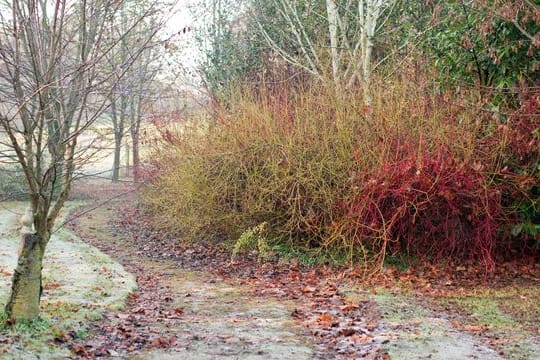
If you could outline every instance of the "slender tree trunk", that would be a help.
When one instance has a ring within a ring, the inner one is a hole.
[[[117,109],[116,99],[111,99],[111,107],[113,127],[114,139],[115,143],[113,165],[112,182],[118,182],[120,175],[120,169],[121,165],[120,160],[122,145],[122,141],[124,137],[124,129],[126,113],[127,100],[124,96],[120,96],[120,105]]]
[[[327,10],[327,15],[329,26],[330,44],[331,48],[332,70],[332,75],[334,83],[337,89],[340,90],[340,63],[338,47],[338,29],[339,15],[337,7],[335,0],[326,0]]]
[[[372,63],[371,65],[374,42],[373,41],[378,21],[383,7],[390,5],[394,1],[368,0],[359,1],[359,18],[361,30],[360,42],[361,48],[361,58],[362,70],[361,77],[364,96],[364,101],[366,105],[371,106],[372,102],[371,92],[370,87],[371,83]]]
[[[140,180],[140,128],[142,117],[141,109],[142,103],[142,99],[141,94],[143,93],[142,84],[141,82],[139,89],[139,96],[136,103],[133,100],[130,105],[131,106],[130,129],[131,136],[132,142],[132,155],[133,175],[134,181]]]
[[[364,100],[365,104],[371,106],[372,104],[371,89],[371,63],[373,47],[373,42],[368,37],[366,40],[366,46],[365,53],[363,61],[362,78],[363,79],[362,84],[363,88]]]
[[[129,140],[126,138],[124,146],[125,148],[124,154],[125,158],[125,168],[124,175],[129,178],[131,169],[130,166],[130,154],[131,156]]]
[[[113,167],[112,180],[113,182],[117,182],[119,181],[120,169],[120,160],[121,152],[122,140],[122,136],[115,133],[115,143],[114,154]]]
[[[12,283],[11,294],[5,309],[7,316],[16,322],[23,320],[31,320],[36,318],[39,314],[40,309],[39,304],[42,290],[41,283],[41,278],[42,262],[45,249],[45,242],[43,237],[37,234],[23,234],[22,236],[20,253],[17,266],[13,276]]]
[[[58,123],[54,121],[47,121],[49,136],[48,149],[50,154],[56,154],[56,148],[60,141],[60,136],[58,127]],[[63,167],[61,162],[57,162],[54,166],[55,177],[58,179],[62,178]],[[57,182],[52,184],[52,198],[55,199],[59,194],[61,190],[61,182]]]
[[[139,133],[137,132],[132,132],[132,155],[133,175],[134,181],[138,181],[140,178],[140,163],[139,142]]]

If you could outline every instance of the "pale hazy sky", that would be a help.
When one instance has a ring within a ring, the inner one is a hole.
[[[195,13],[201,13],[202,7],[204,0],[178,0],[171,13],[167,22],[165,33],[166,37],[174,36],[174,43],[178,45],[179,49],[175,53],[176,61],[182,65],[188,72],[193,72],[200,59],[202,54],[195,41],[193,31],[200,19],[195,18]],[[194,83],[198,83],[198,78],[193,78],[186,73],[186,78],[179,81],[186,81],[193,80]],[[191,31],[184,33],[182,29],[190,27]],[[170,71],[172,69],[164,69],[164,72]],[[168,75],[165,72],[164,76]]]
[[[171,34],[177,32],[181,30],[186,26],[193,26],[193,12],[191,8],[201,1],[195,0],[178,0],[172,11],[169,19],[167,25],[168,30]]]

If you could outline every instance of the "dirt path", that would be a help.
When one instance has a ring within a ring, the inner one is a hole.
[[[493,360],[504,359],[497,351],[486,344],[483,339],[455,328],[444,313],[432,311],[418,303],[411,296],[407,297],[385,292],[381,292],[371,296],[377,304],[381,317],[379,331],[389,335],[390,340],[384,344],[383,349],[392,359],[412,360],[417,359],[488,359]],[[363,292],[353,291],[350,296],[358,296]]]
[[[537,359],[538,339],[527,335],[516,339],[514,348],[490,346],[490,341],[507,333],[488,332],[488,327],[473,329],[474,318],[450,316],[447,312],[430,309],[414,292],[403,295],[382,290],[374,292],[365,287],[346,282],[337,287],[332,285],[332,281],[317,274],[297,279],[289,273],[281,274],[270,266],[266,272],[260,269],[223,277],[226,272],[215,268],[224,263],[223,259],[204,259],[205,252],[187,250],[180,254],[159,243],[145,242],[139,237],[136,244],[114,231],[114,242],[93,230],[106,227],[113,210],[100,209],[89,218],[81,219],[76,228],[83,238],[120,260],[129,271],[137,275],[140,290],[129,302],[125,312],[109,314],[108,321],[95,327],[97,337],[85,344],[79,355],[128,355],[140,359],[217,359],[221,358],[246,359],[376,358],[383,359]],[[188,270],[194,268],[206,268],[200,264],[208,264],[212,272]],[[153,238],[152,231],[144,230],[143,239]],[[524,335],[518,329],[517,324],[513,324],[514,335]],[[459,320],[465,327],[455,326]],[[210,252],[206,252],[207,257],[215,256]]]
[[[153,229],[151,219],[140,218],[127,207],[119,209],[115,206],[103,207],[87,216],[81,217],[75,227],[82,238],[113,256],[137,277],[140,290],[130,299],[124,313],[112,312],[94,326],[95,337],[73,348],[81,356],[110,355],[127,355],[144,359],[236,358],[293,359],[314,358],[475,359],[539,359],[538,303],[534,301],[540,294],[538,279],[540,267],[535,265],[518,267],[508,280],[500,280],[481,286],[456,272],[413,273],[393,273],[372,284],[347,280],[331,269],[313,269],[284,264],[259,265],[255,262],[239,263],[231,266],[228,255],[213,248],[177,246],[177,239],[165,238]],[[114,218],[122,219],[114,228],[109,221]]]
[[[230,285],[216,280],[214,276],[205,273],[174,270],[165,282],[174,296],[171,305],[182,310],[182,323],[176,338],[180,346],[173,352],[165,350],[145,353],[139,358],[150,359],[162,358],[171,359],[212,359],[220,357],[248,359],[309,359],[313,357],[313,351],[309,339],[293,321],[290,316],[295,304],[291,302],[280,302],[270,299],[254,299],[245,288]]]
[[[246,359],[310,359],[315,356],[310,337],[290,316],[296,305],[293,301],[280,301],[270,298],[265,299],[253,297],[250,287],[227,282],[218,276],[207,272],[182,269],[173,261],[151,260],[140,255],[128,240],[120,235],[113,234],[114,241],[110,241],[111,237],[103,236],[103,228],[111,228],[107,224],[113,210],[101,209],[93,212],[90,216],[79,219],[74,228],[87,241],[115,257],[131,272],[136,275],[139,289],[129,300],[125,311],[107,313],[102,321],[95,323],[92,329],[96,336],[73,346],[79,356],[127,356],[140,359],[213,359],[217,358]]]

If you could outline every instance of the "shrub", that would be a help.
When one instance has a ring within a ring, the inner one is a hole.
[[[496,247],[497,231],[502,213],[499,190],[489,186],[489,179],[483,171],[460,160],[445,146],[438,146],[432,150],[419,151],[409,145],[401,148],[399,158],[384,164],[380,169],[366,174],[357,181],[362,190],[338,205],[343,212],[340,228],[354,244],[366,244],[366,239],[369,239],[370,248],[384,257],[388,251],[394,254],[406,253],[426,257],[426,255],[442,258],[480,258],[489,271],[494,267],[493,251]]]
[[[520,88],[520,107],[510,113],[507,122],[499,127],[499,137],[504,140],[504,147],[502,151],[502,168],[498,177],[501,182],[505,184],[505,197],[504,202],[508,206],[512,221],[509,225],[517,247],[523,251],[530,247],[534,250],[540,250],[540,96],[535,89],[530,90]]]
[[[331,86],[311,88],[264,87],[255,92],[241,88],[231,90],[226,109],[218,110],[210,121],[183,126],[175,131],[162,129],[162,141],[149,165],[160,174],[152,178],[142,194],[143,203],[162,218],[164,224],[175,231],[182,230],[186,239],[212,239],[216,241],[229,241],[240,238],[259,224],[265,223],[265,244],[281,248],[344,251],[369,263],[381,264],[386,255],[412,254],[420,258],[479,259],[488,271],[494,268],[496,254],[506,251],[509,245],[501,231],[516,211],[506,203],[511,196],[508,183],[501,175],[501,164],[511,158],[511,131],[497,131],[497,126],[474,111],[452,104],[424,79],[421,86],[407,81],[382,82],[374,86],[373,107],[366,107],[356,91],[337,95]],[[507,171],[515,175],[516,167]]]

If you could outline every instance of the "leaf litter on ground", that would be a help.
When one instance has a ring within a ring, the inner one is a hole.
[[[369,296],[353,303],[341,290],[341,283],[346,282],[356,283],[369,294],[375,294],[382,289],[393,293],[412,294],[423,305],[461,319],[464,311],[433,306],[434,299],[468,295],[479,287],[501,288],[506,286],[537,285],[540,281],[540,266],[537,259],[524,259],[518,262],[501,264],[487,279],[481,267],[473,262],[457,264],[412,266],[402,272],[389,265],[378,274],[365,278],[363,270],[351,268],[343,269],[323,266],[309,267],[293,262],[281,262],[259,263],[256,256],[244,257],[231,261],[229,250],[221,244],[184,244],[176,237],[155,227],[151,218],[132,206],[119,209],[115,206],[115,212],[122,215],[109,222],[115,233],[128,239],[128,243],[114,244],[97,239],[89,239],[94,245],[120,259],[129,271],[137,275],[139,289],[130,299],[124,311],[107,313],[104,319],[93,324],[94,336],[85,342],[79,342],[71,345],[74,352],[81,357],[112,356],[119,356],[150,348],[180,349],[186,344],[179,344],[174,329],[186,317],[182,308],[171,309],[167,304],[174,296],[160,280],[168,274],[150,273],[135,260],[140,257],[173,262],[177,268],[211,272],[216,277],[210,281],[249,285],[253,296],[296,301],[298,305],[290,315],[310,332],[317,349],[317,356],[321,358],[352,358],[356,357],[388,358],[382,347],[398,335],[379,326],[380,316],[377,303]],[[486,327],[475,323],[452,321],[452,325],[460,330],[471,333],[496,347],[500,346]],[[537,324],[532,326],[531,332],[540,335]],[[164,323],[165,327],[155,328],[156,321]]]

